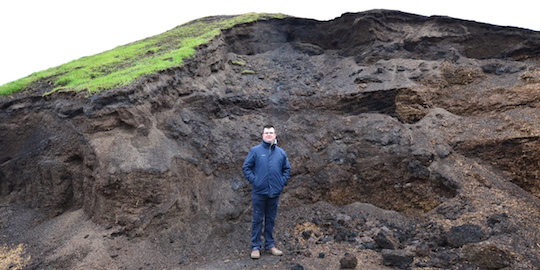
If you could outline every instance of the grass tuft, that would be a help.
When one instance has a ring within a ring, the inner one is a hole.
[[[237,16],[221,16],[201,18],[176,27],[164,33],[125,45],[91,56],[84,57],[53,68],[34,73],[24,78],[0,86],[0,96],[31,89],[35,84],[46,83],[52,86],[52,90],[43,95],[47,95],[59,91],[71,91],[75,92],[86,91],[91,94],[127,85],[133,82],[142,76],[150,74],[176,66],[182,66],[184,60],[194,55],[197,47],[208,42],[221,33],[222,30],[227,29],[239,24],[274,18],[285,18],[283,14],[250,13]]]

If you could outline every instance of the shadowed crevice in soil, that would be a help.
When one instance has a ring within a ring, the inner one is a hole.
[[[540,173],[539,169],[540,161],[540,155],[537,150],[540,149],[540,141],[537,135],[532,137],[514,138],[503,140],[476,142],[469,142],[458,145],[456,151],[472,157],[478,158],[487,163],[500,170],[514,183],[535,196],[540,198],[540,182],[538,181]]]

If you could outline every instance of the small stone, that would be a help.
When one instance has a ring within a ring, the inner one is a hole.
[[[410,267],[410,266],[413,262],[414,256],[411,254],[403,250],[383,249],[381,252],[383,259],[383,264],[389,266],[395,266],[403,269],[406,268]]]
[[[340,269],[355,269],[357,265],[358,262],[356,256],[352,255],[353,254],[346,253],[343,258],[340,259]]]
[[[422,257],[426,257],[430,254],[431,250],[428,244],[423,243],[416,246],[415,251],[417,255]]]
[[[396,249],[399,247],[400,243],[399,241],[392,232],[393,231],[387,230],[382,230],[375,236],[374,240],[381,248],[386,249]]]
[[[336,220],[338,220],[338,222],[340,221],[347,222],[351,220],[352,218],[350,216],[343,214],[339,213],[338,215],[337,213]]]

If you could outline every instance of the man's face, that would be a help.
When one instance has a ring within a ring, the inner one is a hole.
[[[262,136],[263,136],[263,140],[268,143],[272,143],[276,137],[276,134],[274,128],[264,128]]]

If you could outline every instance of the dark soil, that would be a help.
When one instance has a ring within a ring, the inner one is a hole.
[[[31,259],[25,269],[331,269],[354,267],[358,269],[536,269],[540,263],[540,208],[539,155],[540,32],[440,17],[426,17],[394,11],[375,10],[345,15],[327,22],[296,18],[262,21],[236,26],[202,47],[184,67],[170,69],[141,79],[130,86],[93,95],[60,93],[42,98],[40,92],[45,86],[0,99],[0,244],[16,245],[23,243]],[[286,150],[293,167],[292,178],[282,194],[276,229],[278,245],[286,254],[279,258],[265,253],[260,260],[249,259],[250,187],[241,172],[241,165],[250,147],[260,142],[260,128],[268,122],[276,126],[280,146]]]

